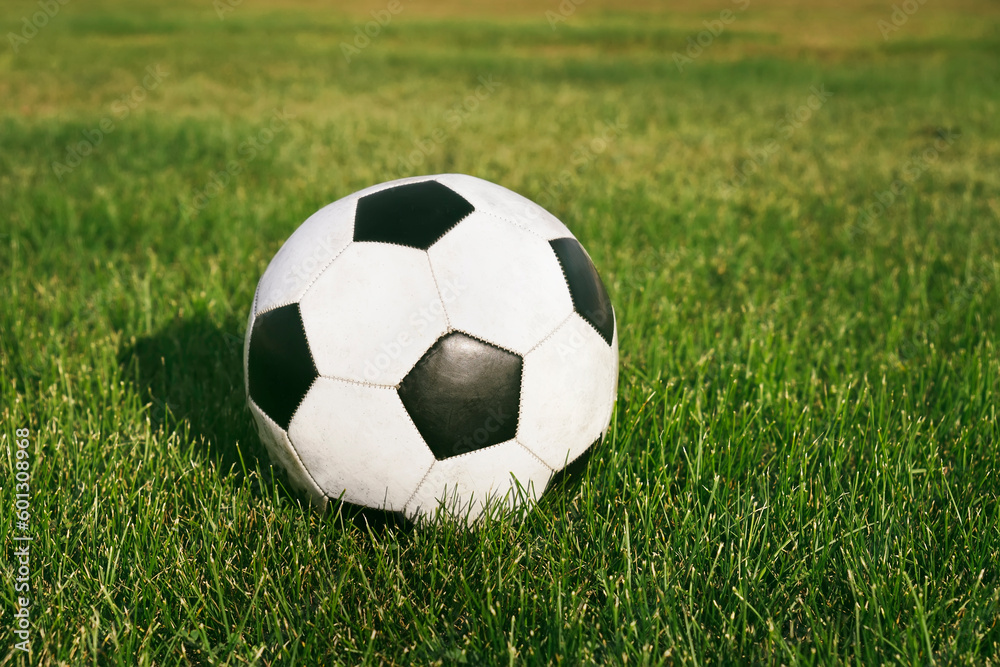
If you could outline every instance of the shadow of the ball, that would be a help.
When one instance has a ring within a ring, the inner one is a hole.
[[[245,401],[242,358],[243,342],[240,323],[235,318],[217,323],[205,315],[176,319],[150,335],[134,338],[119,351],[118,357],[122,378],[136,390],[144,402],[150,404],[149,415],[154,428],[175,432],[187,430],[198,451],[223,470],[240,469],[252,470],[267,467],[268,457],[256,434]]]
[[[205,315],[174,320],[151,335],[135,338],[121,349],[118,356],[122,377],[150,405],[149,414],[154,429],[188,432],[198,451],[221,469],[242,475],[244,471],[260,470],[265,486],[279,480],[280,495],[288,500],[302,501],[286,481],[283,471],[270,465],[270,460],[254,429],[245,401],[242,358],[243,344],[239,322],[233,319],[218,324]],[[331,519],[379,534],[389,530],[410,530],[415,527],[454,521],[441,509],[427,518],[412,520],[403,513],[369,508],[333,499],[327,505],[324,514]],[[600,441],[552,477],[537,504],[542,511],[558,511],[560,500],[574,494]],[[254,495],[264,495],[255,483]]]

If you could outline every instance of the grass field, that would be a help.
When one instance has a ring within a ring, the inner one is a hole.
[[[10,3],[0,24],[7,38],[0,53],[0,407],[4,424],[0,516],[5,568],[0,664],[840,664],[1000,664],[1000,458],[997,401],[1000,385],[1000,8],[988,0],[923,4],[894,31],[892,2],[686,1],[664,9],[648,1],[537,4],[408,3],[361,49],[352,40],[383,2],[333,11],[314,3],[196,2],[157,5],[109,0],[64,5],[27,39],[22,19],[40,10],[35,2]],[[357,189],[398,176],[445,171],[476,174],[534,198],[566,222],[591,252],[617,308],[621,346],[620,387],[612,428],[581,474],[553,489],[525,519],[500,518],[474,528],[374,526],[308,510],[270,467],[243,404],[242,339],[255,283],[281,242],[315,209]],[[15,429],[29,428],[31,656],[16,649],[15,540]],[[732,17],[717,36],[698,35],[727,8]],[[275,112],[288,121],[271,133]]]

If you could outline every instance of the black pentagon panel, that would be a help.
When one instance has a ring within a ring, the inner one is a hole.
[[[515,436],[519,412],[522,360],[520,356],[462,333],[455,332],[440,337],[402,381],[398,390],[400,398],[426,443],[438,460],[477,450],[510,440]]]
[[[253,326],[248,355],[248,368],[250,396],[257,406],[286,431],[293,414],[318,374],[309,349],[298,304],[292,304],[271,310],[257,316]]]
[[[396,186],[358,199],[355,223],[354,240],[391,243],[425,250],[474,210],[473,205],[451,189],[436,181],[432,180]]]
[[[595,267],[580,243],[574,238],[560,238],[549,241],[551,246],[557,256],[568,284],[575,310],[596,329],[610,346],[614,333],[614,316],[611,302],[605,287]]]

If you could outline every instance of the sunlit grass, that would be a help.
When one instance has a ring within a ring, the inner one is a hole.
[[[808,15],[782,2],[759,3],[681,73],[671,56],[722,7],[685,7],[649,16],[589,3],[553,31],[540,10],[514,4],[504,17],[481,8],[469,19],[448,18],[447,4],[405,12],[349,64],[340,48],[364,13],[248,3],[219,21],[209,1],[154,11],[109,1],[94,9],[71,3],[19,52],[0,55],[0,198],[0,402],[8,447],[15,427],[32,429],[34,663],[136,664],[769,663],[995,664],[1000,646],[1000,494],[997,414],[1000,215],[1000,40],[996,13],[978,2],[951,12],[929,4],[886,42],[873,23],[892,9],[861,3],[850,12],[823,7]],[[358,188],[399,176],[446,171],[474,173],[543,202],[582,239],[603,275],[618,312],[622,376],[613,427],[581,475],[552,490],[526,519],[501,518],[465,532],[453,527],[372,529],[304,508],[270,467],[243,406],[241,355],[246,317],[257,278],[283,240],[315,209]],[[239,146],[260,134],[276,109],[295,117],[249,158]],[[194,199],[234,159],[243,170],[199,211]],[[114,125],[74,168],[72,155],[106,118]],[[13,530],[13,487],[0,493],[2,534]],[[18,664],[11,624],[0,626],[5,664]],[[149,65],[169,74],[135,99]],[[472,106],[482,76],[501,84]],[[831,93],[810,109],[815,89]],[[2,26],[17,28],[19,9]]]

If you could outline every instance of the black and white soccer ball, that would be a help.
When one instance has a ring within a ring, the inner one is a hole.
[[[300,226],[271,261],[257,287],[247,329],[244,362],[249,407],[273,462],[285,469],[291,482],[322,508],[330,499],[419,517],[433,515],[440,506],[453,516],[474,520],[489,500],[514,508],[538,498],[554,474],[585,453],[608,429],[616,394],[618,363],[615,315],[606,290],[587,252],[560,221],[536,204],[500,186],[468,175],[449,174],[396,180],[359,191],[321,209]]]

